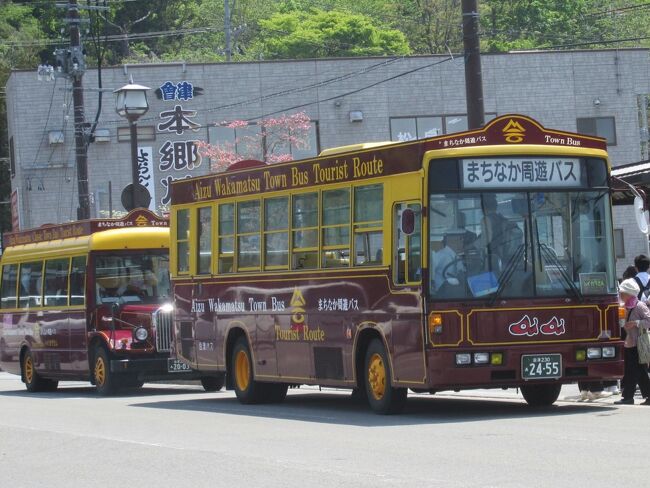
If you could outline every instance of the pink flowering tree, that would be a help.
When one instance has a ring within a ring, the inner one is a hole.
[[[232,164],[247,159],[260,159],[269,164],[293,160],[290,149],[309,149],[309,133],[311,126],[310,119],[304,111],[295,114],[263,119],[254,123],[243,120],[225,121],[214,126],[232,129],[234,138],[214,144],[198,141],[199,153],[204,157],[209,157],[211,161],[211,170],[215,172],[223,171]]]

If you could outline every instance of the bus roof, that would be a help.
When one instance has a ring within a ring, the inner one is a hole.
[[[11,260],[15,257],[28,255],[49,256],[61,255],[63,253],[84,253],[95,250],[142,249],[169,248],[169,221],[160,217],[145,209],[137,209],[120,219],[93,219],[57,225],[48,225],[29,230],[4,234],[4,241],[6,245],[3,255],[3,261]]]
[[[456,157],[490,147],[495,148],[486,152],[497,153],[497,147],[508,148],[505,152],[513,152],[511,148],[519,146],[522,152],[531,150],[545,154],[566,152],[573,155],[582,150],[586,153],[601,153],[606,156],[606,140],[602,138],[544,128],[541,124],[524,115],[509,114],[495,118],[482,128],[458,133],[405,142],[357,144],[323,151],[319,157],[270,165],[261,163],[243,168],[236,166],[222,173],[175,181],[171,187],[171,200],[173,205],[184,204],[277,191],[305,188],[324,183],[343,183],[422,170],[424,156],[428,153],[443,150],[452,150]]]

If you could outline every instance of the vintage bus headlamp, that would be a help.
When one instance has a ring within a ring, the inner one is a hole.
[[[607,346],[602,348],[602,357],[605,358],[614,358],[616,355],[616,351],[615,347],[611,346]]]
[[[503,354],[501,353],[492,353],[490,357],[490,359],[491,365],[498,366],[503,364]]]
[[[160,311],[169,313],[172,312],[174,307],[173,306],[171,303],[165,303],[160,307]]]
[[[474,353],[474,363],[477,364],[488,364],[489,360],[490,360],[489,353],[485,352],[480,352],[478,353]]]
[[[467,353],[459,353],[455,355],[456,365],[467,365],[471,364],[471,354]]]
[[[136,340],[141,341],[145,341],[148,337],[148,332],[146,328],[142,327],[137,327],[134,331],[134,336]]]
[[[587,348],[587,358],[590,359],[600,359],[602,356],[602,349],[597,347]]]
[[[585,361],[586,359],[586,351],[583,349],[578,349],[580,350],[576,350],[575,355],[576,361]]]

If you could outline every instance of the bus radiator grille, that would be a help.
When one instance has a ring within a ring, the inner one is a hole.
[[[168,352],[171,350],[172,334],[172,316],[171,312],[161,310],[157,310],[153,315],[153,319],[156,347],[157,352]]]

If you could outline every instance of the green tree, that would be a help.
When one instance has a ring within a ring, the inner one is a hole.
[[[267,59],[287,59],[354,56],[400,55],[410,54],[410,50],[406,37],[400,31],[379,26],[366,16],[336,11],[315,10],[307,11],[296,11],[275,14],[268,19],[260,21],[260,31],[254,49]]]

